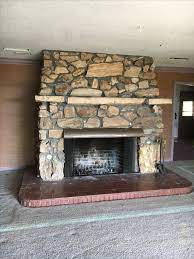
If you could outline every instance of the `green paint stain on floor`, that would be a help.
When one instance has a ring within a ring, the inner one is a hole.
[[[172,214],[185,213],[194,212],[194,205],[190,205],[192,206],[177,206],[152,210],[146,211],[147,210],[137,211],[129,211],[124,213],[118,214],[100,214],[96,216],[94,216],[79,218],[66,219],[58,220],[51,220],[46,222],[42,222],[31,224],[20,224],[9,226],[1,226],[0,229],[0,233],[19,231],[26,230],[42,228],[60,226],[74,224],[89,223],[105,221],[118,220],[122,220],[132,218],[146,217],[157,216]]]

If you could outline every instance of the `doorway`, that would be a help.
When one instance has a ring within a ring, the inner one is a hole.
[[[174,146],[173,155],[173,159],[174,161],[181,160],[193,160],[194,158],[194,85],[191,85],[178,83],[175,85],[174,100],[174,106],[173,133],[173,142]]]

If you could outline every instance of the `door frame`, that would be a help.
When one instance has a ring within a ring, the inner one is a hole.
[[[189,86],[194,87],[194,82],[175,81],[174,83],[173,90],[173,101],[172,106],[173,104],[172,113],[172,126],[171,137],[172,135],[171,140],[171,148],[170,157],[170,161],[173,161],[174,147],[175,130],[175,116],[174,116],[176,109],[176,105],[175,100],[177,99],[177,95],[179,99],[180,97],[180,91],[179,93],[179,97],[177,94],[177,89],[180,88],[180,84],[182,88],[183,86],[187,87]]]

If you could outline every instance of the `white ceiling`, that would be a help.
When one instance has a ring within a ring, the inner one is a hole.
[[[159,0],[152,1],[146,0],[142,1],[106,0],[73,0],[69,1],[61,0],[22,0],[0,0],[0,58],[40,59],[40,53],[42,49],[80,50],[78,51],[100,52],[141,55],[149,55],[154,57],[156,66],[194,67],[194,1],[181,1]],[[5,47],[18,48],[30,48],[32,52],[32,56],[27,56],[6,54],[1,50]],[[169,61],[170,57],[176,57],[189,58],[189,61]]]

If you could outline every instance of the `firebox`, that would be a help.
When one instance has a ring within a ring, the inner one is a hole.
[[[126,138],[85,138],[65,139],[64,146],[65,158],[64,177],[83,176],[99,175],[108,174],[112,174],[127,173],[136,171],[137,166],[136,161],[136,148],[137,138],[133,137]]]

